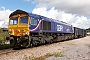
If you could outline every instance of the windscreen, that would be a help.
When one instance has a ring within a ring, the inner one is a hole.
[[[13,25],[18,24],[18,18],[10,18],[10,25]]]
[[[20,24],[28,24],[28,16],[23,16],[25,17],[20,17]]]

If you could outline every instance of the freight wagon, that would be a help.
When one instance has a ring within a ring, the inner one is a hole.
[[[85,37],[86,35],[86,30],[84,29],[79,28],[75,27],[74,28],[74,37],[76,38]]]

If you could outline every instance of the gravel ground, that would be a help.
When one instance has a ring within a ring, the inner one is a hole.
[[[61,52],[63,55],[63,57],[59,57],[57,58],[54,56],[52,56],[48,58],[45,59],[48,60],[90,60],[90,36],[88,36],[83,38],[82,38],[69,41],[61,42],[62,44],[57,45],[59,48],[59,46],[64,48],[60,50],[63,50]]]
[[[88,36],[83,38],[71,40],[62,42],[54,43],[49,45],[45,45],[37,47],[24,49],[18,50],[17,50],[14,52],[9,53],[0,55],[0,60],[30,60],[31,56],[33,58],[34,57],[38,57],[46,55],[48,53],[61,52],[63,56],[61,57],[57,57],[57,58],[54,56],[52,56],[45,59],[48,60],[90,60],[90,36]]]

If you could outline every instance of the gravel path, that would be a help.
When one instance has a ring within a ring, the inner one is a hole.
[[[62,45],[63,48],[61,52],[63,55],[63,57],[59,57],[57,58],[54,56],[52,56],[46,59],[47,60],[90,60],[90,36],[89,36],[82,38],[69,41],[61,42],[62,44],[59,45],[61,48]],[[58,46],[58,45],[57,45],[57,46]]]
[[[20,50],[17,50],[14,52],[9,53],[0,55],[0,60],[30,60],[31,57],[38,57],[46,55],[48,53],[61,52],[63,55],[63,57],[59,57],[57,58],[53,56],[46,58],[46,60],[90,60],[90,36],[88,36],[83,38],[71,40],[62,42],[54,43],[49,45],[45,45],[37,47],[24,49]]]

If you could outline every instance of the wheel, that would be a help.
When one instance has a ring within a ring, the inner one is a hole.
[[[21,42],[21,47],[25,47],[23,48],[30,47],[28,46],[29,44],[29,40],[26,40]]]
[[[15,44],[15,40],[10,40],[10,44],[11,44],[13,48]]]

